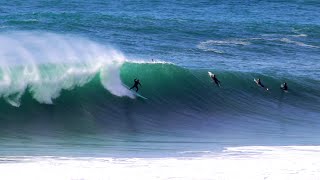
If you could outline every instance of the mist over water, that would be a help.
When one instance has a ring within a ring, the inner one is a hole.
[[[81,86],[90,81],[97,73],[101,72],[101,80],[105,88],[115,95],[122,96],[128,96],[133,97],[132,93],[122,86],[119,74],[119,69],[121,65],[125,60],[124,55],[115,49],[96,43],[87,39],[70,35],[63,35],[51,33],[37,32],[12,32],[1,34],[0,53],[1,62],[0,83],[1,87],[0,94],[3,97],[10,103],[15,106],[19,106],[22,94],[28,89],[36,100],[42,103],[52,104],[52,100],[58,97],[62,89],[72,89],[77,86]]]

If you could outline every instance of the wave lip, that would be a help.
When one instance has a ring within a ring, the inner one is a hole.
[[[101,76],[101,82],[108,91],[117,96],[126,96],[133,97],[133,94],[123,86],[119,76],[119,69],[126,59],[122,53],[114,49],[89,40],[85,38],[68,35],[64,35],[42,32],[11,32],[0,34],[0,57],[2,61],[0,63],[0,96],[4,97],[9,103],[15,106],[19,106],[21,97],[25,90],[29,89],[36,100],[42,103],[51,104],[53,99],[58,98],[62,89],[72,89],[77,86],[82,86],[88,82],[99,72]]]

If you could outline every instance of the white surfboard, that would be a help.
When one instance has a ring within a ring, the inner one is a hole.
[[[208,74],[212,81],[212,83],[215,83],[215,81],[213,77],[214,75],[212,72],[208,71]],[[216,84],[219,86],[217,87],[222,87],[220,83]]]
[[[131,90],[136,96],[141,98],[147,100],[147,98],[141,95],[133,90]]]
[[[262,88],[263,88],[268,91],[269,89],[265,87],[263,87],[259,84],[258,83],[258,79],[257,81],[254,77],[254,82],[259,86]]]
[[[282,84],[280,88],[283,92],[288,93],[288,90],[283,89],[283,88]]]
[[[127,86],[127,89],[131,91],[136,97],[139,97],[146,100],[149,99],[145,97],[138,93],[133,89],[130,90],[130,87],[124,84],[123,84],[126,88]]]

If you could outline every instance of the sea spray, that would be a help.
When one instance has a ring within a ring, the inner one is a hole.
[[[20,106],[20,98],[26,89],[30,90],[34,99],[41,103],[51,104],[53,99],[57,98],[60,94],[61,90],[66,89],[71,89],[77,86],[82,86],[91,80],[97,73],[101,72],[101,80],[105,88],[115,95],[120,96],[128,96],[133,97],[132,93],[122,86],[119,74],[119,69],[126,58],[122,53],[112,48],[92,41],[82,37],[78,37],[70,35],[65,35],[43,32],[10,32],[10,33],[0,33],[0,89],[0,96],[4,97],[11,105]]]

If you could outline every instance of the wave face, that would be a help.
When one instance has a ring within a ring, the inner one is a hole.
[[[3,132],[56,133],[56,132],[107,133],[169,134],[192,135],[211,133],[241,129],[240,134],[252,133],[261,130],[261,134],[278,135],[284,132],[277,126],[282,123],[296,126],[286,131],[287,135],[310,132],[307,125],[316,122],[319,118],[320,100],[319,81],[312,79],[293,77],[280,78],[275,75],[267,75],[230,71],[211,71],[217,74],[222,84],[221,88],[216,87],[211,81],[207,74],[208,69],[188,69],[164,62],[121,62],[112,63],[92,64],[78,61],[74,64],[61,62],[55,63],[35,64],[32,68],[28,65],[19,64],[2,66],[2,88],[2,94],[0,116]],[[131,85],[134,78],[139,78],[142,84],[139,93],[148,98],[147,100],[136,97],[121,84]],[[266,86],[270,88],[268,92],[256,86],[252,78],[261,78]],[[289,84],[289,93],[283,93],[279,87],[284,80]],[[15,128],[21,128],[18,132]],[[197,131],[201,128],[202,132]]]
[[[253,104],[242,106],[249,102],[258,102],[262,100],[266,103],[264,107],[275,103],[282,98],[286,98],[283,103],[296,107],[309,109],[318,108],[319,94],[318,88],[319,84],[317,80],[309,78],[287,77],[280,78],[276,76],[232,71],[216,71],[208,69],[188,69],[164,62],[109,62],[101,61],[101,63],[75,62],[77,63],[57,63],[35,64],[31,64],[8,65],[2,66],[1,70],[1,95],[6,102],[14,106],[17,104],[20,106],[21,99],[23,95],[30,96],[36,101],[41,104],[51,104],[55,105],[54,101],[59,101],[62,90],[66,90],[65,93],[72,93],[78,89],[87,88],[93,91],[105,88],[113,96],[109,98],[119,98],[125,96],[132,98],[136,98],[132,92],[128,90],[124,85],[129,86],[133,83],[133,79],[138,78],[143,82],[139,92],[149,98],[150,102],[160,105],[165,102],[171,104],[179,105],[188,107],[207,106],[214,106],[228,108],[230,104],[248,109]],[[219,78],[222,82],[222,87],[218,89],[208,76],[208,71],[213,71],[217,73]],[[271,91],[265,92],[253,82],[253,78],[262,78],[263,82]],[[289,85],[289,92],[285,93],[280,90],[280,84],[286,81]],[[102,96],[106,96],[106,93],[101,93]],[[312,106],[304,106],[307,104]],[[137,101],[142,100],[138,98]]]
[[[139,61],[125,57],[121,52],[109,46],[81,37],[40,32],[10,32],[0,34],[0,136],[0,144],[4,153],[19,152],[26,154],[26,150],[19,150],[20,147],[29,151],[43,144],[51,147],[49,153],[38,150],[34,154],[54,154],[57,149],[67,146],[89,145],[76,152],[92,150],[101,152],[105,146],[110,147],[111,153],[120,149],[136,152],[137,146],[145,151],[152,152],[149,147],[175,151],[214,149],[218,146],[254,144],[307,144],[318,143],[319,128],[320,106],[319,80],[313,77],[294,75],[284,72],[270,71],[266,73],[217,69],[189,68],[162,61]],[[139,78],[142,85],[138,92],[149,99],[146,100],[135,96],[126,86],[131,86],[134,78]],[[223,86],[219,89],[208,76],[208,71],[216,73]],[[270,91],[266,92],[253,82],[253,78],[261,78]],[[289,93],[283,93],[278,86],[285,81],[289,84]],[[192,148],[184,142],[199,143]],[[178,145],[169,143],[183,143]],[[301,141],[297,137],[303,137]],[[31,144],[25,145],[25,141]]]

